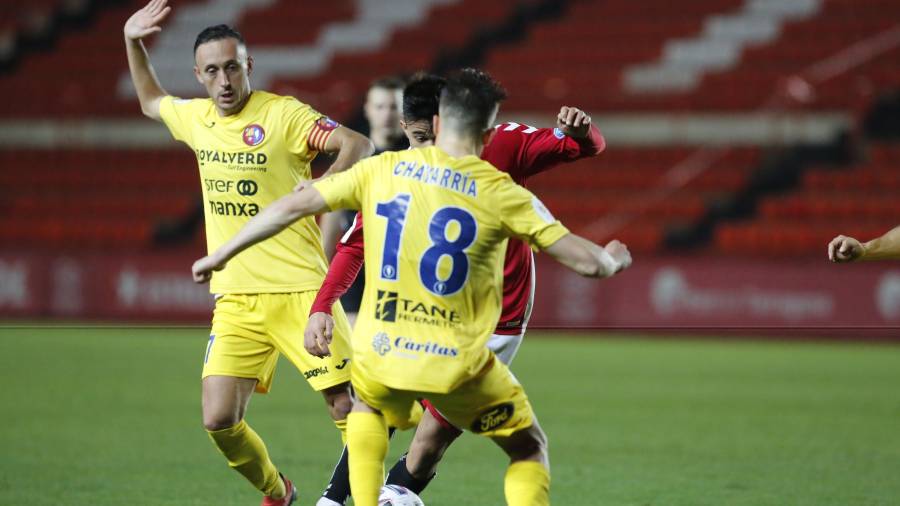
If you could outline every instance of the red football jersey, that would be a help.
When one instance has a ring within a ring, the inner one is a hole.
[[[512,122],[497,126],[491,140],[484,148],[481,157],[502,171],[509,173],[514,181],[524,186],[528,177],[549,169],[559,164],[599,154],[605,147],[605,141],[597,128],[592,125],[588,137],[581,139],[574,139],[563,134],[559,129],[537,128]],[[533,257],[529,246],[521,240],[511,238],[508,243],[505,259],[502,313],[495,332],[501,334],[519,334],[527,323],[533,298]],[[332,305],[353,283],[363,263],[363,246],[362,215],[358,212],[352,226],[341,239],[323,284],[312,307],[311,312],[330,312]]]

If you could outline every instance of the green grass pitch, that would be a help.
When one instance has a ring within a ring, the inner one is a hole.
[[[631,505],[635,506],[900,505],[900,348],[896,345],[718,340],[651,339],[623,336],[592,339],[531,333],[513,367],[530,396],[551,443],[553,504],[562,505]],[[258,493],[226,466],[207,438],[200,424],[199,371],[208,336],[203,329],[118,329],[0,328],[0,402],[3,424],[0,437],[0,504],[115,505],[258,505]],[[253,398],[247,419],[264,438],[278,467],[299,484],[301,506],[313,505],[339,452],[339,438],[320,400],[287,362],[280,363],[272,394]],[[506,458],[488,441],[467,433],[449,451],[434,483],[422,496],[427,505],[502,505],[502,479]],[[411,434],[405,433],[393,440],[388,466],[405,447]]]

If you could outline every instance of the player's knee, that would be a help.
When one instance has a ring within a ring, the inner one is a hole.
[[[342,420],[346,419],[350,412],[352,407],[352,401],[347,384],[343,384],[333,387],[331,387],[322,391],[323,396],[327,405],[331,416],[333,420]]]
[[[234,426],[241,422],[241,417],[236,413],[209,413],[203,412],[203,425],[206,430],[211,432],[226,429]]]
[[[527,460],[539,461],[544,462],[548,460],[549,443],[546,434],[539,426],[535,425],[516,433],[509,439],[513,444],[504,445],[507,452],[512,461]]]
[[[416,439],[411,446],[406,459],[406,464],[408,472],[415,477],[420,478],[424,477],[426,478],[432,475],[443,454],[445,447],[434,441],[423,441]]]

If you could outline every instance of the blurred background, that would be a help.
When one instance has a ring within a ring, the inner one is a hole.
[[[568,165],[534,178],[529,186],[566,225],[596,241],[623,240],[634,252],[635,266],[625,275],[601,284],[583,280],[540,259],[534,328],[588,328],[653,331],[897,338],[900,319],[900,269],[891,263],[836,266],[826,260],[826,244],[838,233],[871,240],[900,223],[900,5],[897,0],[593,0],[332,0],[327,2],[286,0],[177,0],[161,34],[147,40],[153,65],[166,91],[184,98],[203,95],[192,74],[192,42],[202,28],[225,21],[242,31],[255,62],[253,87],[294,96],[356,130],[369,132],[361,107],[373,79],[425,70],[441,73],[464,66],[484,67],[510,90],[501,119],[540,127],[552,125],[562,104],[586,109],[607,139],[607,151],[597,158]],[[213,304],[209,293],[189,280],[190,262],[205,253],[196,161],[188,148],[172,139],[163,126],[141,116],[127,72],[121,25],[144,2],[119,0],[1,0],[0,20],[0,318],[9,321],[84,321],[207,324]]]

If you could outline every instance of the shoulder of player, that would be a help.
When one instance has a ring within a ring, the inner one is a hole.
[[[215,105],[212,99],[208,97],[202,98],[183,98],[172,95],[168,95],[162,99],[165,100],[170,100],[173,107],[182,107],[198,113],[203,113],[214,109]]]
[[[495,126],[494,131],[488,143],[486,144],[482,153],[482,158],[501,157],[520,150],[525,144],[530,135],[547,129],[532,127],[515,122],[507,122]]]
[[[501,184],[506,184],[506,182],[514,182],[510,174],[491,163],[491,161],[482,159],[474,166],[472,171],[475,176],[486,185]]]
[[[292,96],[286,95],[281,95],[266,91],[254,90],[255,99],[261,108],[272,108],[274,107],[281,108],[287,112],[297,111],[302,112],[314,112],[313,108],[309,105]]]
[[[393,167],[401,159],[400,152],[386,151],[385,152],[379,153],[363,159],[357,162],[356,165],[366,167]]]

